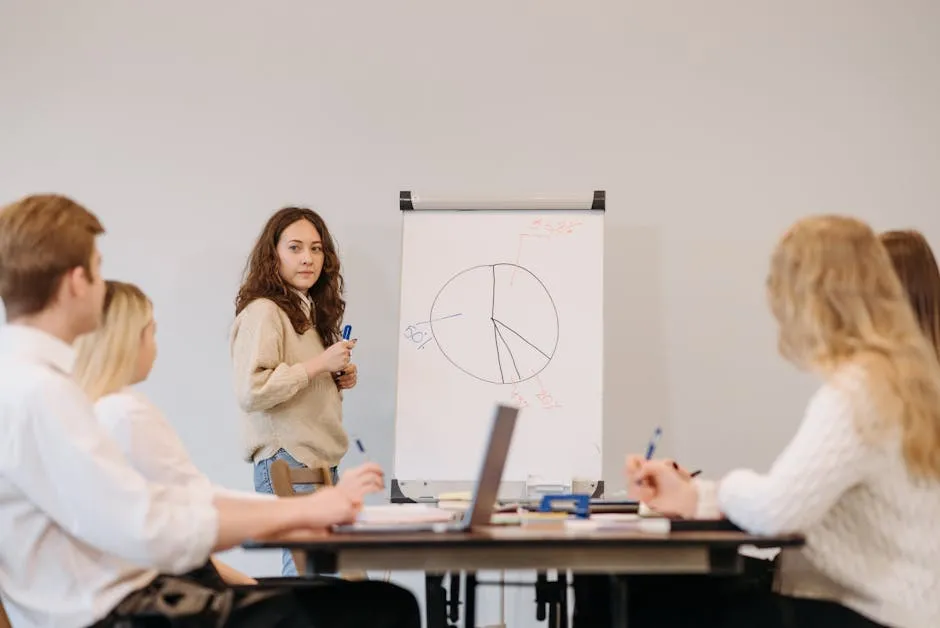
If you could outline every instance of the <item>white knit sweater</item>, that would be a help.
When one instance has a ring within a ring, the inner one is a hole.
[[[907,628],[940,627],[940,483],[914,482],[908,474],[901,451],[900,439],[895,435],[873,442],[862,438],[857,426],[871,422],[875,412],[863,372],[859,367],[848,366],[819,389],[810,402],[798,432],[766,475],[739,469],[728,474],[718,483],[699,480],[699,519],[723,515],[743,529],[756,534],[803,533],[808,541],[803,549],[783,551],[778,589],[785,595],[832,600],[843,604],[881,624]]]

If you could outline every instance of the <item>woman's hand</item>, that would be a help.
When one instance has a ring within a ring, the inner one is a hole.
[[[358,370],[357,365],[350,363],[343,369],[342,373],[334,374],[334,380],[340,390],[353,388],[357,384],[358,378]]]
[[[347,341],[341,340],[328,347],[323,353],[316,357],[311,359],[304,363],[309,379],[312,379],[321,373],[328,372],[332,373],[343,370],[349,365],[351,357],[351,352],[356,343],[356,340]]]
[[[378,464],[370,462],[348,470],[345,472],[336,487],[346,492],[355,501],[361,503],[365,495],[383,490],[385,485],[384,480],[384,473]]]
[[[355,499],[351,492],[336,486],[319,488],[311,494],[305,494],[299,497],[304,503],[306,511],[302,527],[317,528],[326,528],[333,525],[353,523],[362,507],[362,499]]]
[[[631,499],[636,499],[644,503],[655,511],[668,516],[677,516],[685,518],[694,518],[698,503],[698,493],[690,474],[672,460],[646,460],[640,456],[632,455],[627,458],[625,467],[628,495]]]

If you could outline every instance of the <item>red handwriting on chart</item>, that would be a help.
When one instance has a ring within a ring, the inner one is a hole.
[[[549,392],[543,389],[543,390],[536,394],[544,409],[549,409],[558,408],[562,407],[553,397]]]
[[[530,230],[538,233],[542,233],[550,235],[563,235],[572,233],[576,228],[582,224],[581,222],[571,221],[567,220],[554,222],[546,220],[542,218],[537,218],[531,222]]]
[[[543,386],[539,378],[535,377],[539,389],[535,396],[538,400],[542,408],[548,410],[563,407],[554,398],[552,394]],[[528,407],[529,403],[524,396],[520,393],[518,385],[513,385],[512,396],[512,400],[521,408]]]
[[[542,383],[540,377],[535,378],[540,390],[536,395],[545,409],[558,408],[563,407],[559,404],[558,404]]]
[[[516,265],[521,263],[523,244],[526,239],[535,238],[540,238],[545,239],[572,234],[582,223],[578,221],[562,220],[564,221],[553,221],[542,218],[536,218],[530,224],[526,232],[519,235],[519,240],[517,252]],[[514,269],[510,281],[510,285],[512,285],[517,271]]]

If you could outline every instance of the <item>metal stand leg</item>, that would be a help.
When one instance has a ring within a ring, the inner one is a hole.
[[[465,575],[465,598],[466,600],[464,612],[464,628],[476,628],[476,602],[475,598],[476,588],[476,576],[475,572],[467,572]]]
[[[626,577],[614,575],[610,575],[611,591],[611,625],[616,628],[627,628],[628,622],[628,590]]]
[[[553,628],[568,628],[568,605],[567,601],[568,589],[567,572],[559,571],[556,580],[549,580],[546,573],[539,571],[537,575],[535,584],[536,602],[536,620],[540,622],[548,619],[548,627]]]
[[[546,606],[551,604],[546,603],[546,590],[548,581],[546,572],[538,571],[536,577],[535,587],[536,599],[536,619],[539,623],[546,619]]]
[[[458,625],[460,613],[461,572],[450,572],[448,576],[448,597],[446,605],[447,609],[447,616],[448,626],[454,626]]]

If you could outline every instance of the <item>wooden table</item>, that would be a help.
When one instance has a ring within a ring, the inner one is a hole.
[[[362,533],[350,534],[310,533],[246,544],[246,548],[276,548],[299,549],[307,554],[307,574],[330,573],[348,570],[424,571],[429,574],[458,571],[475,572],[485,570],[568,570],[578,573],[631,575],[674,574],[740,574],[743,564],[738,550],[743,546],[770,547],[799,547],[804,539],[796,535],[765,537],[730,531],[689,531],[654,534],[623,530],[591,530],[539,525],[520,527],[487,527],[467,533]],[[614,617],[620,626],[626,626],[626,583],[620,578],[621,585],[614,595]],[[475,619],[475,582],[468,577],[464,625],[473,628]]]

